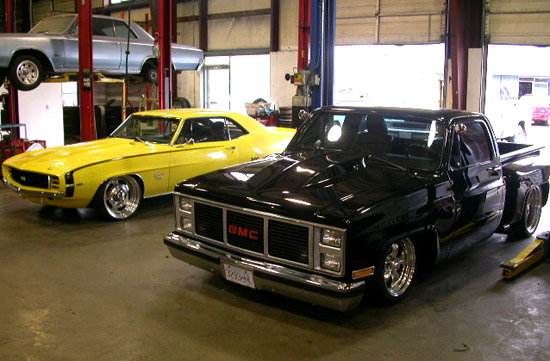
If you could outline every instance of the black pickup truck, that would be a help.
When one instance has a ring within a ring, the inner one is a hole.
[[[497,142],[487,119],[481,114],[452,110],[421,110],[390,108],[350,108],[326,107],[313,112],[303,124],[284,152],[187,180],[175,188],[176,230],[165,237],[164,241],[173,256],[188,263],[220,274],[226,279],[252,288],[274,292],[315,304],[343,311],[356,307],[363,297],[372,297],[377,303],[390,304],[398,302],[407,294],[419,270],[430,270],[438,263],[498,231],[521,237],[530,236],[536,229],[549,192],[548,181],[550,166],[537,165],[540,148],[518,144]]]

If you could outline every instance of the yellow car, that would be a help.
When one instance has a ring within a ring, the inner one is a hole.
[[[134,113],[107,138],[78,144],[44,149],[21,154],[8,159],[2,165],[4,182],[24,198],[37,203],[69,208],[96,207],[101,214],[110,219],[126,219],[136,211],[142,199],[173,192],[174,186],[183,180],[197,175],[232,165],[260,158],[270,153],[282,151],[295,133],[295,129],[281,128],[267,128],[248,116],[234,113],[193,109],[177,109],[173,110],[159,110]]]

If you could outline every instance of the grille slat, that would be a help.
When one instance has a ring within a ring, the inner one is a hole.
[[[309,256],[309,230],[307,227],[299,226],[273,220],[270,220],[268,230],[269,230],[268,249],[269,255],[301,263],[308,264]]]
[[[195,231],[196,233],[205,237],[210,238],[219,242],[223,242],[223,212],[220,208],[197,203],[196,202],[194,207],[195,219]]]

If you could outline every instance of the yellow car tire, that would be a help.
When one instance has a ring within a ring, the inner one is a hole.
[[[95,208],[104,218],[112,220],[123,220],[128,218],[134,214],[138,208],[142,197],[142,190],[138,181],[133,177],[129,175],[125,175],[112,178],[108,180],[99,188],[95,201]]]

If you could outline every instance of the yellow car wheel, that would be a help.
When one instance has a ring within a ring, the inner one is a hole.
[[[116,220],[126,219],[135,213],[140,203],[142,195],[142,190],[137,180],[131,176],[125,175],[111,178],[102,185],[98,192],[96,200],[96,209],[106,218]]]

